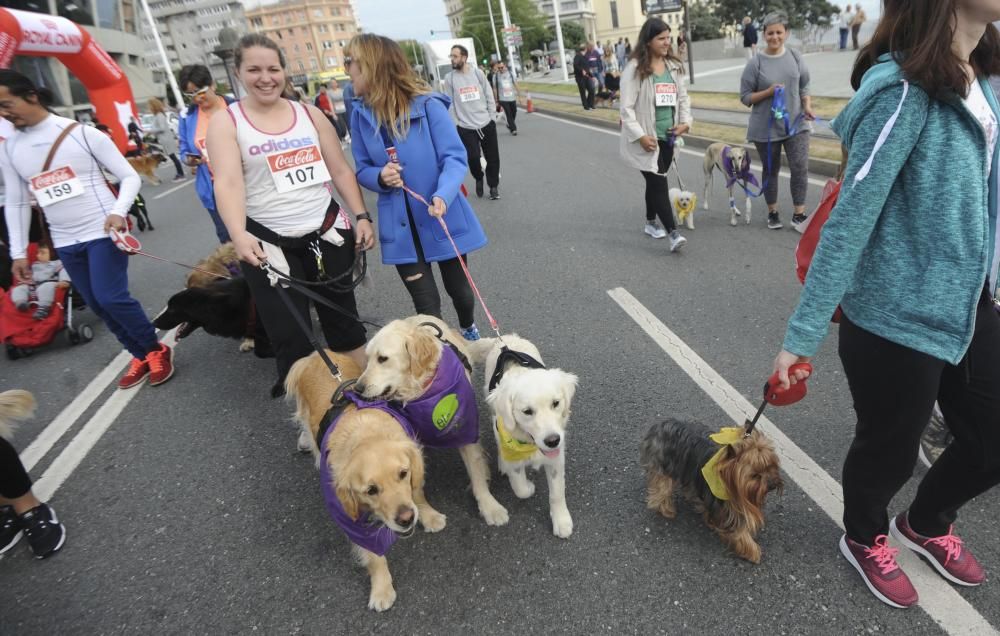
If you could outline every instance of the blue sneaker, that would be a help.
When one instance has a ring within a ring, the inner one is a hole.
[[[474,323],[469,327],[461,330],[461,336],[468,341],[477,341],[481,339],[480,333],[476,325]]]

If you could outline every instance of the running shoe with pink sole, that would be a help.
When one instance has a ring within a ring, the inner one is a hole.
[[[930,563],[944,578],[956,584],[964,586],[979,586],[985,579],[985,572],[973,555],[965,548],[961,539],[952,533],[953,525],[946,534],[938,537],[929,537],[918,534],[909,526],[907,513],[903,512],[890,522],[890,532],[895,539]]]
[[[845,533],[840,542],[840,550],[845,557],[857,570],[873,595],[884,603],[897,608],[907,608],[917,603],[918,595],[910,580],[894,560],[899,549],[889,547],[887,535],[880,535],[875,538],[873,546],[869,547],[855,542],[848,538]]]

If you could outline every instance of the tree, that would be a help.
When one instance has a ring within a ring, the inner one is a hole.
[[[722,21],[718,15],[713,11],[713,7],[706,3],[699,2],[697,3],[689,3],[688,14],[692,41],[712,40],[720,37],[720,29],[722,25]]]
[[[715,0],[716,14],[722,23],[740,22],[744,16],[748,15],[757,20],[772,12],[782,13],[788,16],[790,29],[802,29],[811,25],[829,26],[836,9],[828,0]]]
[[[587,36],[585,30],[579,23],[571,21],[561,21],[561,28],[564,42],[564,46],[568,49],[575,49],[582,43],[586,42]],[[554,27],[547,28],[547,41],[551,43],[557,40]]]
[[[420,61],[417,56],[415,49],[420,47],[420,44],[415,40],[410,39],[406,40],[401,40],[397,41],[406,56],[407,60],[411,67],[414,67],[420,63]]]
[[[521,48],[526,52],[543,46],[548,40],[550,33],[545,24],[545,19],[539,12],[534,0],[505,0],[512,24],[521,28],[523,44]],[[465,0],[460,37],[471,37],[475,41],[480,61],[494,52],[494,37],[490,27],[490,18],[487,6],[487,0]],[[494,12],[493,16],[496,27],[496,40],[500,45],[502,57],[506,58],[506,47],[503,37],[503,22],[499,7],[499,2],[493,0]]]

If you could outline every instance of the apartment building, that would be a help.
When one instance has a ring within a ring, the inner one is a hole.
[[[246,21],[243,4],[236,0],[147,0],[158,29],[168,59],[170,70],[175,71],[188,64],[201,64],[208,67],[216,81],[227,81],[227,76],[222,59],[213,53],[219,46],[219,31],[224,28],[231,28],[239,34],[247,33]],[[146,48],[145,61],[158,81],[165,81],[165,69],[147,20],[142,19],[142,35]]]

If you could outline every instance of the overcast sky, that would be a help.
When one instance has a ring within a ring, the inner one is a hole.
[[[360,22],[366,32],[389,36],[395,39],[415,39],[421,41],[431,39],[430,31],[442,32],[445,37],[449,26],[445,12],[444,0],[354,0]]]

